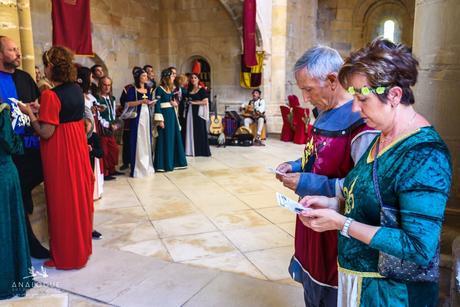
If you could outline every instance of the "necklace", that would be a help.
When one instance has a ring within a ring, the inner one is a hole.
[[[392,137],[390,136],[383,136],[383,134],[380,135],[380,140],[379,140],[381,145],[387,145],[389,143],[398,136],[403,134],[410,128],[416,117],[417,114],[414,110],[414,113],[412,117],[403,130],[399,133]],[[384,146],[382,146],[383,149]]]

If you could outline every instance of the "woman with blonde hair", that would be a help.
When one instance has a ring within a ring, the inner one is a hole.
[[[81,88],[76,83],[76,69],[73,63],[73,55],[67,48],[55,46],[43,54],[43,63],[45,67],[45,74],[55,86],[52,90],[46,90],[41,93],[39,118],[36,117],[28,105],[21,104],[21,110],[29,115],[32,126],[41,139],[40,144],[44,175],[45,191],[47,204],[51,259],[45,262],[45,266],[60,269],[78,269],[85,266],[92,252],[92,245],[91,238],[92,230],[94,177],[92,172],[88,154],[88,149],[83,117],[85,106],[85,102]]]
[[[175,169],[182,169],[187,167],[187,163],[176,114],[175,109],[178,106],[173,94],[175,76],[173,70],[169,68],[162,71],[160,84],[155,91],[155,96],[157,100],[155,107],[154,119],[158,128],[158,136],[155,151],[154,167],[156,171],[163,172],[171,171]]]

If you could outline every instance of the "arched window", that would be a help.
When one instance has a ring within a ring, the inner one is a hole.
[[[383,34],[384,38],[394,42],[395,30],[395,22],[392,20],[386,20],[384,23],[384,32]]]

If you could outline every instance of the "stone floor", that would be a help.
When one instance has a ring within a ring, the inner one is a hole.
[[[276,205],[275,192],[280,191],[293,198],[294,194],[282,186],[269,171],[268,167],[276,167],[280,162],[298,157],[303,146],[268,139],[266,147],[240,147],[212,148],[212,158],[189,158],[189,169],[166,173],[158,173],[147,179],[135,179],[124,177],[105,183],[103,198],[96,202],[95,228],[103,234],[103,240],[94,241],[94,252],[87,266],[80,271],[66,271],[46,270],[49,276],[42,280],[49,286],[40,286],[30,292],[26,297],[3,302],[9,306],[97,306],[101,305],[134,306],[303,306],[302,289],[290,279],[287,268],[292,253],[295,215]],[[38,269],[42,263],[37,261],[33,263]]]
[[[40,285],[28,293],[27,297],[1,302],[1,306],[118,306],[303,306],[302,289],[290,279],[287,268],[293,249],[294,222],[295,218],[290,212],[277,206],[274,192],[281,192],[293,198],[297,197],[280,184],[268,170],[283,161],[298,158],[303,146],[268,139],[266,147],[242,147],[212,148],[212,158],[189,158],[189,169],[167,173],[158,173],[147,179],[135,179],[124,177],[105,183],[103,198],[96,202],[95,229],[103,233],[103,240],[94,241],[94,252],[87,266],[80,271],[66,271],[46,270],[49,275],[46,279],[36,279],[49,285]],[[444,236],[450,238],[459,233],[458,225],[454,222],[451,228],[445,228]],[[443,289],[448,290],[449,268],[443,270]],[[448,291],[442,291],[441,298],[447,297]],[[39,269],[41,262],[35,261],[33,265]]]

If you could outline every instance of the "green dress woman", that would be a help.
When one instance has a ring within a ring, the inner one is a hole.
[[[158,136],[155,150],[154,167],[156,172],[165,172],[177,169],[182,169],[187,167],[187,163],[178,121],[175,109],[171,103],[174,98],[173,93],[166,90],[162,86],[158,86],[155,92],[155,97],[157,100],[155,106],[154,121],[158,123],[163,123],[164,127],[158,127]]]
[[[339,281],[339,302],[348,306],[437,306],[438,290],[438,282],[405,282],[387,278],[380,275],[378,269],[379,252],[383,252],[401,259],[425,265],[438,253],[444,211],[451,183],[451,174],[450,157],[447,147],[433,127],[419,128],[416,132],[400,137],[378,154],[378,180],[383,203],[399,204],[401,228],[381,227],[368,245],[354,239],[339,235],[338,245]],[[373,159],[372,150],[379,138],[376,139],[354,168],[347,176],[344,183],[345,209],[345,216],[352,218],[356,221],[375,226],[380,226],[380,205],[372,180]]]
[[[33,280],[30,273],[31,263],[25,221],[21,190],[18,174],[11,157],[12,154],[21,154],[23,150],[21,138],[13,132],[11,125],[10,114],[10,107],[6,104],[0,104],[0,211],[0,241],[2,246],[0,250],[0,299],[6,299],[16,296],[25,296],[26,291],[33,286]]]

